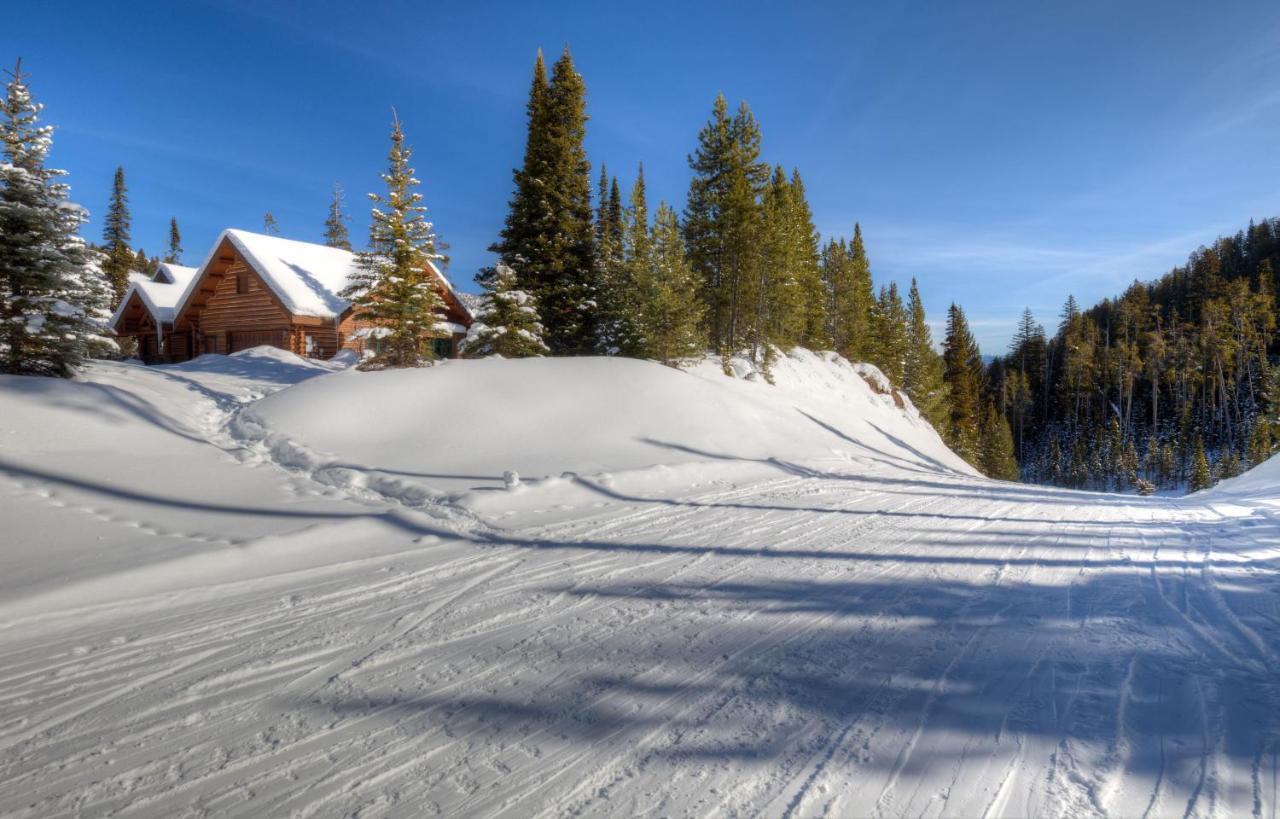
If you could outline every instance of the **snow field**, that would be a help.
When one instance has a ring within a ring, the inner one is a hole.
[[[975,816],[1272,816],[1277,806],[1277,652],[1280,647],[1280,540],[1265,466],[1213,492],[1183,500],[1104,495],[984,481],[963,467],[907,405],[901,410],[848,363],[804,352],[779,363],[774,385],[726,377],[711,363],[689,373],[623,360],[463,361],[416,373],[337,373],[283,353],[260,351],[169,368],[96,367],[85,382],[46,387],[0,382],[0,509],[21,536],[1,551],[0,602],[0,815],[558,816],[562,815]],[[119,465],[126,447],[145,458],[137,467]],[[519,487],[502,488],[508,470],[521,473]]]

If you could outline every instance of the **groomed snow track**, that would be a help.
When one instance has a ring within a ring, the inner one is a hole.
[[[1280,527],[1268,502],[1144,499],[999,483],[887,456],[873,462],[776,460],[752,481],[647,495],[583,477],[570,482],[602,503],[539,521],[526,508],[518,526],[354,496],[240,451],[222,435],[233,403],[202,418],[227,469],[270,475],[345,512],[339,519],[303,519],[290,531],[227,534],[237,545],[178,559],[205,582],[174,571],[155,581],[145,566],[83,582],[79,599],[56,587],[0,609],[0,814],[7,816],[961,816],[1276,816],[1280,764]],[[114,498],[0,466],[6,511],[32,510],[55,500],[108,513]],[[266,557],[254,572],[217,562],[229,547]]]

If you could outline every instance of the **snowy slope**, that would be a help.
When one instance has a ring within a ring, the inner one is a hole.
[[[888,816],[1271,816],[1277,809],[1280,701],[1280,529],[1271,511],[1280,494],[1273,463],[1188,500],[1113,496],[984,481],[958,462],[909,408],[867,386],[875,373],[805,352],[778,363],[775,385],[722,375],[712,363],[688,373],[622,360],[454,362],[417,373],[360,373],[317,365],[278,351],[258,350],[161,369],[97,364],[80,383],[0,379],[0,585],[0,815],[467,816],[645,815]],[[510,490],[497,478],[515,468],[525,477]]]
[[[239,418],[233,429],[247,440],[262,442],[282,463],[303,468],[323,481],[347,487],[376,484],[399,499],[470,495],[461,500],[472,508],[509,506],[509,498],[495,499],[484,491],[503,486],[503,474],[514,470],[528,487],[571,491],[559,477],[568,473],[613,486],[677,492],[713,480],[750,480],[833,460],[847,468],[875,469],[880,465],[971,473],[912,408],[899,409],[889,395],[876,394],[858,370],[841,359],[801,352],[778,368],[777,385],[726,377],[715,364],[684,372],[649,362],[600,358],[450,361],[425,371],[344,372],[340,377],[315,380],[264,399]],[[539,502],[564,501],[543,491]]]

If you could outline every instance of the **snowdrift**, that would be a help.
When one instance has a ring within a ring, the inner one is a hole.
[[[887,390],[882,375],[868,365],[853,365],[835,355],[798,351],[775,366],[773,386],[736,364],[748,378],[725,376],[718,362],[707,361],[686,372],[630,358],[493,359],[450,361],[428,369],[369,372],[350,371],[306,382],[263,399],[241,415],[234,432],[267,448],[277,461],[347,487],[373,483],[377,491],[411,500],[503,488],[504,472],[545,487],[589,477],[607,483],[626,477],[649,491],[671,482],[684,487],[709,480],[758,477],[762,471],[814,468],[864,471],[890,467],[974,475],[903,398]]]
[[[1274,456],[1266,461],[1236,477],[1224,480],[1210,489],[1195,493],[1192,497],[1202,502],[1243,501],[1273,505],[1280,505],[1280,457]]]

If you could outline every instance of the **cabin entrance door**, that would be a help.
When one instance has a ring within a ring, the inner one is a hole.
[[[251,331],[233,331],[227,333],[227,352],[232,353],[258,346],[267,345],[284,349],[288,349],[287,330],[253,330]]]

